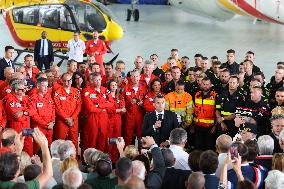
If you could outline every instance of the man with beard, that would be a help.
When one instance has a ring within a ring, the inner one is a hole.
[[[183,56],[181,59],[181,66],[182,64],[181,73],[181,78],[185,81],[189,81],[188,70],[189,70],[189,66],[190,62],[188,57],[187,56]]]
[[[216,129],[215,118],[215,107],[217,94],[213,91],[211,90],[212,88],[212,84],[209,78],[207,77],[206,77],[202,79],[202,87],[201,91],[197,92],[195,96],[194,103],[194,131],[196,135],[195,140],[195,145],[197,149],[206,150],[210,149],[214,149],[215,137],[214,132],[215,134]]]
[[[235,62],[235,51],[233,49],[229,49],[227,52],[227,62],[222,64],[222,67],[227,68],[232,76],[233,75],[240,73],[239,72],[239,64]]]
[[[107,48],[104,41],[100,39],[99,38],[99,33],[96,31],[94,31],[93,34],[93,39],[86,42],[86,46],[85,53],[89,55],[94,55],[95,57],[96,62],[100,65],[100,69],[101,68],[103,68],[103,57],[106,52],[107,52]],[[102,69],[101,70],[102,75],[104,75],[104,70]]]
[[[195,67],[201,67],[201,63],[202,59],[203,56],[200,54],[195,54],[194,58],[195,62]]]
[[[154,66],[153,74],[158,77],[164,82],[165,80],[165,78],[163,70],[158,67],[158,55],[156,54],[152,54],[150,57],[150,59],[152,62]]]
[[[220,76],[220,80],[219,84],[218,84],[215,86],[214,87],[215,91],[219,94],[223,93],[224,90],[225,92],[228,88],[228,84],[230,77],[230,71],[227,69],[223,69],[225,70],[221,71]]]
[[[173,66],[171,70],[171,74],[173,78],[173,79],[164,86],[163,90],[165,94],[167,94],[174,91],[175,89],[176,83],[180,80],[181,74],[180,68],[178,66],[174,66],[174,68]]]
[[[242,105],[243,101],[244,103],[244,98],[239,89],[239,80],[237,76],[231,76],[229,80],[229,88],[221,94],[218,95],[216,105],[216,117],[217,121],[220,126],[219,129],[218,127],[220,133],[227,133],[232,137],[234,137],[236,133],[237,135],[238,129],[239,128],[235,127],[234,122],[236,107]]]
[[[51,64],[54,60],[53,48],[52,43],[51,41],[47,39],[47,32],[45,31],[44,30],[41,34],[41,39],[40,39],[35,42],[34,55],[34,60],[39,70],[42,71],[43,65],[45,69],[50,69],[50,66]]]

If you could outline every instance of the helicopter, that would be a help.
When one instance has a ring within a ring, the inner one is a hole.
[[[101,3],[94,0],[25,0],[2,0],[0,6],[4,7],[3,15],[10,33],[17,44],[26,50],[18,50],[18,55],[24,52],[30,52],[33,50],[36,40],[40,38],[42,32],[45,31],[48,33],[48,39],[50,39],[55,50],[66,53],[68,40],[72,38],[75,31],[80,33],[80,39],[86,41],[93,38],[93,31],[98,31],[100,39],[104,40],[107,46],[110,50],[109,46],[112,41],[119,39],[123,36],[123,29],[115,20],[115,18],[107,8]]]

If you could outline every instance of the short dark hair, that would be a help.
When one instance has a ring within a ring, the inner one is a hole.
[[[255,184],[251,181],[247,179],[246,179],[242,181],[240,181],[238,182],[237,187],[236,189],[245,189],[243,188],[248,189],[256,189],[256,188]]]
[[[112,164],[111,160],[107,159],[102,158],[104,159],[99,159],[96,163],[96,172],[97,172],[99,176],[104,177],[109,176],[107,175],[111,174],[112,170]]]
[[[192,151],[189,155],[188,160],[188,164],[191,169],[193,172],[197,172],[200,171],[200,165],[199,167],[200,157],[202,153],[203,152],[199,150],[196,150]]]
[[[201,57],[202,58],[203,57],[202,54],[195,54],[194,58]]]
[[[185,82],[182,80],[178,80],[176,84],[176,86],[185,86]]]
[[[165,96],[161,94],[157,94],[159,95],[155,96],[154,101],[154,103],[156,99],[165,99]]]
[[[210,81],[212,83],[209,77],[205,77],[201,80],[204,81]]]
[[[248,153],[248,148],[245,144],[241,143],[237,143],[238,145],[238,152],[241,157],[242,157],[242,161],[247,161],[248,159],[249,151]]]
[[[218,57],[216,56],[212,56],[211,59],[217,59],[218,61]]]
[[[29,166],[25,167],[23,173],[25,181],[30,181],[34,179],[41,174],[41,167],[39,165],[33,164],[31,165],[27,165]]]
[[[99,63],[95,62],[90,65],[91,67],[95,65],[99,65],[97,66],[101,67]]]
[[[46,78],[41,77],[37,79],[37,84],[39,84],[43,82],[48,82],[48,79]]]
[[[116,174],[121,180],[125,181],[130,177],[132,170],[132,163],[130,159],[125,157],[121,158],[116,162],[116,171],[115,169]]]
[[[259,153],[259,148],[257,143],[256,140],[248,140],[244,143],[248,148],[248,156],[247,161],[254,161]]]
[[[233,75],[229,77],[231,78],[229,79],[237,79],[237,80],[239,84],[239,77],[238,77],[234,75]]]
[[[100,73],[95,72],[90,74],[89,73],[88,80],[89,82],[91,78],[101,76]]]
[[[189,57],[187,56],[183,56],[182,59],[188,59],[189,61]]]
[[[263,72],[257,72],[253,75],[255,76],[260,75],[264,80],[265,78],[265,76]]]
[[[9,189],[28,189],[30,188],[26,185],[28,184],[23,183],[16,183]]]
[[[67,65],[70,66],[72,62],[78,63],[77,62],[77,61],[73,59],[69,59],[71,60],[68,60]]]
[[[194,72],[195,71],[195,67],[191,67],[187,69],[189,70],[187,71],[193,71]]]
[[[143,162],[144,165],[147,173],[151,172],[150,171],[150,162],[148,158],[148,157],[143,154],[140,154],[136,156],[133,160],[133,161],[136,160]]]
[[[231,53],[235,54],[235,50],[231,49],[230,49],[226,51],[228,52],[226,53]]]
[[[219,61],[215,61],[211,64],[213,64],[213,66],[215,65],[219,65],[223,64]]]
[[[211,174],[215,173],[218,166],[218,156],[215,152],[211,150],[207,150],[202,153],[200,157],[200,161],[199,165],[201,170],[204,174]]]
[[[202,57],[202,60],[208,60],[208,57]]]
[[[109,66],[111,66],[112,70],[113,68],[113,64],[111,63],[106,63],[105,62],[104,67]]]
[[[250,51],[249,51],[245,54],[250,54],[254,55],[254,52]]]
[[[25,54],[24,60],[26,60],[26,58],[31,57],[33,58],[33,55],[29,54],[27,54],[26,56]]]
[[[153,79],[150,83],[150,88],[153,92],[153,87],[151,86],[153,86],[155,82],[160,82],[158,83],[162,84],[161,80],[158,78]]]
[[[172,167],[174,165],[175,161],[175,157],[173,153],[170,149],[166,148],[161,150],[164,158],[166,168],[167,167]]]
[[[92,188],[89,184],[85,183],[84,183],[77,188],[79,189],[92,189]]]
[[[228,72],[230,75],[230,73],[229,69],[226,68],[222,71],[220,72]]]
[[[200,67],[195,67],[194,72],[201,71],[202,71],[202,68]]]
[[[11,49],[15,49],[14,48],[13,46],[5,46],[5,52],[6,52]]]
[[[177,66],[173,66],[171,69],[171,71],[175,69],[181,69]]]
[[[0,156],[0,175],[1,181],[9,181],[14,179],[16,174],[19,169],[19,165],[18,156],[14,153],[5,153],[1,155]]]
[[[172,49],[171,48],[171,52],[176,51],[178,52],[178,49],[174,49],[176,48]]]

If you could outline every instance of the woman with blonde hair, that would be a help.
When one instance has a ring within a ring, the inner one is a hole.
[[[272,170],[278,170],[282,172],[284,172],[284,154],[282,153],[276,153],[273,155],[272,162]]]

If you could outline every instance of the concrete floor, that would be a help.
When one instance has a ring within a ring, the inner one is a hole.
[[[264,71],[267,78],[274,74],[275,63],[279,61],[284,61],[284,26],[259,22],[253,25],[253,20],[242,17],[238,17],[226,22],[218,22],[186,13],[170,6],[159,6],[143,5],[139,6],[141,18],[139,22],[126,22],[126,9],[130,6],[126,5],[111,5],[109,7],[113,12],[119,22],[125,30],[125,36],[121,39],[113,43],[112,48],[115,53],[120,52],[119,59],[124,60],[127,64],[127,70],[132,69],[134,57],[138,55],[148,58],[150,54],[157,53],[160,57],[160,65],[168,58],[171,48],[176,48],[180,50],[180,56],[190,56],[192,63],[194,54],[199,53],[209,57],[216,55],[223,61],[225,61],[226,50],[231,48],[236,50],[236,57],[238,62],[242,61],[246,51],[251,50],[256,53],[256,58],[255,62]],[[1,17],[0,22],[0,45],[1,53],[4,46],[10,44],[15,45]],[[105,56],[105,60],[109,60],[113,55],[109,54]]]

